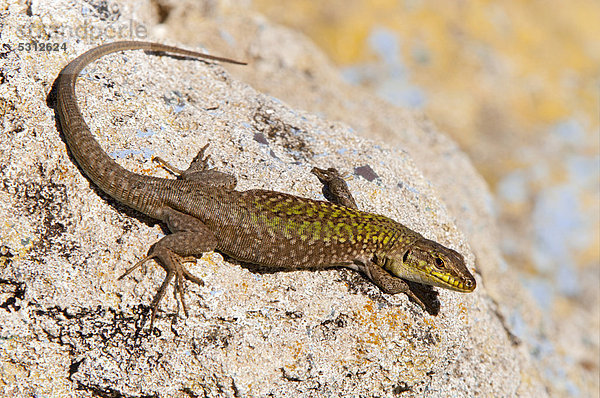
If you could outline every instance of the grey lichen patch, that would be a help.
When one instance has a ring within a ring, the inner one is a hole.
[[[0,190],[13,196],[15,208],[25,216],[29,218],[36,227],[32,251],[35,260],[42,261],[43,256],[51,251],[56,252],[68,259],[74,249],[78,246],[77,242],[65,238],[65,234],[72,223],[72,215],[67,208],[68,195],[66,185],[53,182],[49,179],[43,183],[36,180],[28,180],[21,178],[14,180],[6,178],[0,181]],[[42,181],[47,177],[40,166],[40,177]]]
[[[313,334],[316,339],[331,340],[335,339],[336,335],[341,329],[350,326],[353,322],[353,320],[348,314],[342,313],[336,316],[335,318],[322,321],[320,324],[311,329],[311,333]]]
[[[233,340],[238,339],[240,327],[236,325],[237,319],[227,319],[221,318],[216,320],[216,322],[205,326],[198,337],[191,340],[194,352],[199,356],[208,347],[221,349],[225,349],[229,347]]]
[[[312,158],[314,153],[310,146],[305,142],[306,132],[301,129],[283,121],[277,113],[275,109],[268,107],[265,103],[261,103],[252,116],[254,128],[260,132],[264,139],[265,136],[278,145],[286,149],[289,154],[297,161],[306,161]],[[266,143],[261,140],[257,140],[259,142]]]

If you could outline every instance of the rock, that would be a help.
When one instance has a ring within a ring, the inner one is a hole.
[[[392,396],[397,394],[439,396],[542,396],[546,393],[528,351],[507,326],[496,298],[505,296],[505,290],[490,289],[488,281],[478,276],[478,291],[467,295],[439,290],[440,314],[429,315],[402,296],[387,296],[356,272],[344,270],[255,273],[214,253],[207,253],[189,268],[206,282],[204,287],[187,284],[188,318],[177,316],[177,303],[170,293],[164,298],[154,332],[139,331],[141,319],[163,277],[163,270],[154,266],[118,282],[117,278],[166,232],[159,224],[122,206],[94,188],[75,165],[56,127],[54,113],[46,104],[46,97],[61,67],[94,44],[59,36],[52,28],[47,42],[67,42],[66,51],[18,51],[19,29],[11,29],[3,38],[10,45],[1,58],[2,122],[0,184],[1,247],[0,268],[0,360],[6,396],[52,395],[155,396]],[[470,266],[491,275],[501,259],[488,228],[485,187],[459,149],[417,117],[364,96],[350,97],[351,89],[336,93],[335,72],[316,51],[304,79],[293,80],[297,98],[316,98],[322,92],[327,111],[316,115],[257,90],[231,75],[241,73],[239,68],[132,51],[106,57],[88,67],[78,81],[77,92],[82,113],[104,149],[132,172],[168,177],[168,173],[150,160],[156,154],[183,169],[207,141],[214,167],[238,176],[238,189],[266,188],[322,200],[319,182],[309,172],[313,166],[338,168],[348,174],[361,167],[370,170],[368,179],[359,173],[348,183],[361,209],[391,216],[428,237],[464,253]],[[75,9],[64,3],[30,6],[11,4],[3,13],[6,26],[78,27],[83,17],[89,26],[106,27],[108,23],[125,24],[142,19],[152,32],[151,15],[128,8],[116,10],[82,3]],[[221,53],[257,59],[259,73],[270,67],[270,76],[295,74],[297,62],[283,55],[279,64],[259,60],[288,47],[304,54],[303,41],[291,47],[295,36],[288,34],[283,45],[272,37],[250,40],[254,47],[237,47],[240,54]],[[356,135],[366,127],[394,137],[395,146]],[[273,34],[267,21],[258,19],[263,34]],[[445,183],[451,175],[456,183]]]

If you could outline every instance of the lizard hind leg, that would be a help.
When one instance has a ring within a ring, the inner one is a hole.
[[[154,297],[150,305],[151,311],[151,315],[150,330],[152,330],[157,311],[161,300],[165,296],[167,288],[174,278],[174,288],[173,292],[177,303],[181,302],[185,316],[188,317],[188,309],[185,301],[183,279],[191,280],[198,285],[203,286],[204,282],[187,271],[183,265],[184,259],[166,247],[157,244],[151,249],[153,252],[150,256],[156,259],[161,266],[165,269],[166,275],[160,287]]]
[[[164,296],[169,285],[174,279],[174,293],[176,301],[181,304],[187,318],[188,311],[184,296],[184,280],[188,280],[201,286],[205,283],[186,269],[184,265],[185,262],[195,261],[195,258],[205,252],[212,251],[217,245],[216,238],[210,229],[198,219],[190,215],[168,208],[164,212],[163,220],[174,233],[167,235],[154,244],[150,249],[147,256],[125,272],[119,279],[123,278],[150,260],[155,260],[166,272],[165,277],[150,305],[151,317],[150,329],[152,330],[155,318],[161,301]]]
[[[166,272],[165,278],[154,297],[150,305],[151,315],[150,329],[152,330],[155,318],[161,301],[165,295],[169,285],[174,278],[174,294],[176,301],[181,302],[186,318],[188,315],[188,310],[185,302],[183,281],[186,279],[203,287],[204,282],[199,278],[189,272],[183,265],[186,262],[195,261],[195,257],[181,257],[166,246],[162,240],[151,247],[148,255],[126,271],[126,272],[117,279],[121,280],[135,270],[151,260],[155,260]],[[168,235],[168,237],[181,238],[180,234]]]
[[[159,157],[155,157],[152,159],[175,175],[177,175],[179,179],[197,182],[216,188],[222,188],[226,190],[233,190],[237,184],[237,180],[233,175],[219,171],[215,169],[209,169],[208,163],[211,155],[205,155],[205,152],[209,144],[205,144],[194,158],[187,170],[181,170]]]

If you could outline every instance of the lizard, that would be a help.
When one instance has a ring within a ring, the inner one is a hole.
[[[237,180],[235,176],[209,168],[204,145],[186,170],[180,170],[159,159],[177,178],[162,178],[134,173],[122,167],[103,150],[92,134],[81,113],[76,97],[75,88],[78,75],[86,65],[107,54],[127,50],[140,50],[186,57],[239,64],[246,63],[152,42],[120,41],[100,45],[75,58],[62,69],[55,82],[54,112],[70,153],[90,181],[115,200],[165,224],[170,232],[151,246],[146,256],[120,276],[119,281],[152,259],[167,272],[150,305],[152,329],[159,305],[172,281],[176,301],[181,302],[186,318],[188,313],[184,298],[184,280],[203,285],[203,281],[188,271],[184,264],[194,260],[206,252],[217,251],[241,262],[254,264],[272,271],[314,270],[338,267],[345,267],[361,272],[385,293],[394,294],[403,293],[425,309],[424,303],[410,290],[408,281],[463,292],[472,292],[476,286],[476,280],[467,267],[462,255],[385,216],[359,210],[342,175],[335,168],[321,169],[316,167],[311,170],[324,185],[325,201],[305,198],[265,189],[235,190]]]

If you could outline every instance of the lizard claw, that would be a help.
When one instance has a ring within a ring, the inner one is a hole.
[[[143,259],[138,262],[133,266],[129,268],[120,276],[119,276],[117,280],[121,280],[125,277],[132,273],[135,270],[143,265],[150,260],[155,258],[156,256],[152,254],[147,256]]]
[[[320,168],[314,167],[311,169],[311,173],[317,176],[320,181],[325,184],[329,183],[335,179],[338,178],[348,181],[353,179],[352,175],[348,173],[342,174],[335,168],[322,169]]]
[[[196,167],[200,170],[205,170],[208,166],[208,162],[210,158],[210,154],[206,156],[204,156],[204,154],[209,145],[209,143],[206,144],[206,145],[202,147],[196,156],[192,161],[190,165],[191,168],[194,164],[198,165]]]
[[[428,311],[428,307],[424,304],[422,300],[417,297],[410,289],[403,291],[404,295],[405,294],[412,300],[422,308],[423,310]]]
[[[205,152],[209,145],[208,143],[201,148],[196,156],[192,160],[188,169],[180,173],[182,177],[186,175],[189,175],[207,170],[210,158],[210,154],[205,156]]]
[[[156,156],[152,156],[152,161],[159,163],[160,165],[161,166],[170,172],[174,175],[179,176],[185,172],[176,167],[172,165],[168,162],[160,157]]]

